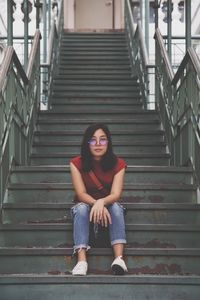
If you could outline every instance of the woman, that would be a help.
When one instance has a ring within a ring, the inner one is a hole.
[[[93,124],[88,127],[84,135],[81,147],[81,156],[73,158],[70,162],[70,166],[72,181],[76,195],[75,199],[78,203],[72,207],[73,225],[74,250],[77,254],[77,263],[72,272],[73,275],[87,275],[88,266],[86,253],[89,248],[89,228],[90,222],[105,227],[109,226],[109,234],[111,244],[115,258],[111,266],[114,274],[121,275],[128,271],[123,258],[124,245],[126,241],[123,207],[117,202],[120,198],[122,190],[126,164],[123,159],[118,158],[113,152],[111,137],[108,127],[104,124]]]

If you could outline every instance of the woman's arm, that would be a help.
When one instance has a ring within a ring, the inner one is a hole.
[[[112,185],[110,194],[107,196],[103,198],[99,199],[94,204],[91,210],[90,215],[90,221],[93,220],[93,221],[98,223],[103,221],[104,224],[106,219],[104,214],[105,210],[105,206],[109,205],[119,200],[120,197],[122,192],[123,184],[124,180],[125,168],[124,168],[118,172],[114,177]]]
[[[75,193],[79,201],[83,202],[92,206],[97,201],[87,193],[86,190],[84,183],[82,179],[82,177],[79,171],[73,163],[70,163],[70,169],[71,173],[72,183],[74,187]]]

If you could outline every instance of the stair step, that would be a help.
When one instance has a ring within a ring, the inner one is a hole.
[[[93,110],[98,110],[96,109],[102,110],[102,105],[104,104],[96,102],[96,103],[91,104],[89,102],[88,104],[83,101],[81,102],[83,103],[70,103],[67,101],[66,100],[65,104],[63,100],[62,103],[58,102],[57,104],[56,100],[60,98],[59,97],[58,93],[55,91],[52,96],[55,100],[56,101],[52,101],[51,108],[54,112],[58,111],[59,112],[63,110],[63,111],[72,110],[76,109],[85,111],[90,112]],[[105,109],[106,107],[108,112],[109,111],[113,109],[119,109],[119,111],[121,107],[128,109],[129,109],[130,112],[135,110],[137,109],[141,109],[142,107],[142,103],[140,100],[140,95],[138,95],[134,98],[137,98],[134,102],[134,99],[132,104],[126,103],[125,104],[121,103],[114,104],[112,103],[106,103],[105,105]]]
[[[37,124],[37,130],[71,130],[84,130],[92,123],[101,123],[102,119],[99,119],[88,121],[88,119],[62,119],[49,117],[47,116],[46,118],[42,117],[39,118]],[[105,118],[104,123],[106,123],[112,133],[113,130],[121,129],[123,125],[123,129],[126,130],[145,129],[143,130],[151,128],[154,130],[159,129],[161,129],[160,121],[158,119],[148,120],[137,119],[129,120],[125,119],[111,120],[106,120]],[[133,140],[132,144],[136,143],[137,145],[137,141]]]
[[[115,87],[117,85],[118,88],[129,87],[139,88],[138,83],[137,81],[133,80],[130,78],[122,81],[121,78],[113,79],[93,79],[95,78],[90,79],[86,78],[82,79],[75,79],[69,78],[71,79],[64,78],[64,76],[59,76],[59,77],[54,79],[54,82],[57,87],[64,85],[65,86],[71,86],[75,85],[76,87],[79,86],[92,86],[99,87],[97,86],[108,87],[106,86],[111,87],[111,86]]]
[[[125,184],[122,196],[123,201],[140,202],[163,203],[167,202],[172,203],[179,203],[190,202],[196,203],[196,186],[191,184],[192,185],[182,184],[140,184]],[[72,184],[66,183],[34,183],[30,184],[10,184],[8,188],[8,196],[9,202],[14,203],[18,203],[26,201],[35,202],[50,202],[55,203],[60,202],[65,203],[70,203],[74,197],[74,192]]]
[[[165,166],[169,165],[170,154],[166,153],[148,153],[150,152],[144,153],[136,153],[138,152],[132,153],[117,153],[116,151],[116,154],[123,158],[126,162],[127,164],[136,165],[157,165],[157,166],[161,165]],[[30,158],[31,160],[31,165],[49,165],[62,164],[69,163],[69,160],[73,157],[79,155],[79,152],[75,153],[75,152],[70,153],[68,152],[54,152],[52,153],[35,153],[31,154]]]
[[[129,56],[127,52],[122,53],[124,54],[115,53],[105,54],[101,53],[93,54],[91,52],[86,54],[84,53],[82,53],[78,55],[73,52],[73,54],[66,53],[65,51],[64,51],[60,53],[60,61],[61,63],[66,62],[67,66],[69,64],[76,64],[78,63],[83,64],[87,63],[94,64],[92,63],[98,64],[102,62],[102,63],[109,62],[109,64],[114,63],[112,62],[116,63],[121,64],[122,62],[128,65],[130,64],[129,60]]]
[[[166,166],[168,167],[160,166],[134,166],[128,165],[126,170],[125,181],[127,183],[149,183],[147,184],[156,183],[176,183],[189,184],[193,182],[193,173],[191,168],[185,167],[178,167]],[[69,166],[65,164],[60,166],[55,165],[53,166],[23,166],[13,167],[10,178],[10,183],[26,183],[30,182],[33,183],[52,182],[63,183],[71,180]]]
[[[106,65],[102,64],[103,63],[96,65],[89,65],[91,64],[83,65],[78,64],[76,65],[64,65],[66,64],[60,65],[58,73],[59,74],[60,72],[67,71],[69,72],[70,70],[79,71],[93,71],[99,72],[104,74],[111,73],[127,73],[131,74],[131,68],[129,64],[121,64],[119,65],[115,63],[111,64],[106,63]]]
[[[196,300],[199,298],[200,290],[200,276],[189,276],[167,275],[158,276],[154,275],[130,275],[126,276],[100,275],[77,276],[73,276],[62,273],[58,273],[54,272],[54,275],[50,274],[42,274],[0,275],[0,286],[2,299],[11,299],[20,300],[24,299],[24,295],[29,295],[29,300],[38,299],[44,299],[53,300],[57,299],[62,300],[66,300],[66,295],[70,295],[70,300],[75,300],[79,299],[86,300],[91,299],[91,295],[93,295],[93,299],[99,300],[103,299],[109,299],[112,290],[112,295],[113,299],[121,299],[132,300],[133,295],[136,295],[137,299],[170,300],[174,299],[181,300]]]
[[[130,275],[131,274],[142,274],[167,275],[200,275],[199,270],[200,252],[200,248],[194,248],[186,249],[182,248],[170,249],[132,248],[125,248],[124,252]],[[25,273],[45,273],[58,271],[59,272],[70,272],[75,262],[71,257],[73,250],[72,248],[44,248],[20,248],[16,247],[14,248],[4,247],[0,249],[0,255],[2,259],[0,267],[0,274]],[[113,260],[112,255],[112,250],[108,248],[92,248],[88,256],[89,266],[89,274],[96,274],[98,270],[105,274],[110,272],[110,266]]]
[[[61,44],[61,49],[62,49],[68,46],[69,43],[70,47],[70,48],[81,49],[79,48],[91,46],[90,49],[97,47],[98,47],[100,51],[102,47],[104,50],[108,47],[122,48],[124,43],[124,40],[120,40],[120,41],[115,39],[111,40],[102,40],[85,39],[83,40],[75,40],[73,41],[67,40]],[[127,46],[123,47],[126,48],[126,47]]]
[[[180,223],[185,224],[185,225],[189,231],[189,225],[199,225],[199,213],[200,209],[198,204],[192,203],[182,203],[184,202],[176,203],[143,203],[131,202],[133,198],[129,197],[128,201],[122,202],[126,210],[125,219],[126,223],[130,223],[134,220],[135,225],[140,225],[151,224],[150,230],[155,224],[155,231],[158,225],[172,225]],[[74,205],[73,201],[64,203],[58,202],[33,202],[31,199],[25,202],[5,203],[3,206],[4,209],[3,214],[3,220],[5,224],[49,223],[62,223],[71,222],[70,208]],[[174,229],[178,229],[178,227]]]
[[[192,225],[188,224],[158,224],[154,225],[150,224],[126,224],[126,232],[128,247],[141,248],[161,248],[165,249],[170,248],[200,248],[200,223]],[[12,224],[0,225],[1,236],[0,241],[0,247],[59,247],[68,246],[72,247],[73,243],[72,227],[72,223],[53,223],[52,220],[50,224],[43,223],[39,222],[24,224]]]
[[[88,47],[87,48],[79,49],[75,48],[77,47],[69,46],[69,48],[66,46],[61,46],[60,55],[62,57],[66,57],[71,58],[77,57],[86,58],[86,59],[90,57],[91,58],[101,59],[105,57],[116,58],[122,58],[129,59],[129,55],[127,52],[127,48],[119,47],[116,50],[113,46],[113,48],[109,47],[111,48],[106,47],[106,49],[101,50],[97,47],[92,47],[92,49]]]
[[[114,78],[112,79],[118,78],[122,78],[123,81],[128,75],[128,78],[132,78],[134,79],[135,78],[131,76],[131,69],[126,67],[120,66],[117,68],[113,66],[112,68],[106,67],[105,69],[100,67],[96,68],[93,66],[79,66],[81,67],[75,66],[70,66],[66,67],[64,66],[60,67],[56,76],[60,76],[64,77],[71,76],[73,76],[69,78],[80,78],[78,77],[82,76],[85,78],[106,78]]]
[[[59,73],[55,78],[57,80],[77,80],[81,81],[84,80],[92,80],[105,81],[107,80],[118,81],[122,84],[127,81],[127,80],[132,82],[133,84],[137,82],[137,78],[135,77],[131,77],[129,73],[128,75],[127,72],[116,73],[111,71],[110,73],[108,72],[102,73],[104,72],[93,72],[85,70],[82,70],[82,72],[78,72],[73,70],[66,70],[66,72]]]
[[[142,121],[146,120],[147,122],[151,120],[159,120],[158,114],[157,112],[153,110],[149,110],[149,111],[141,109],[136,109],[132,114],[130,118],[124,117],[120,117],[119,115],[119,111],[115,110],[111,110],[109,113],[109,117],[106,113],[107,118],[104,117],[104,121],[110,120],[110,122],[115,122],[122,119],[130,120],[131,123],[133,119],[134,120],[142,120]],[[50,110],[46,111],[40,111],[39,114],[39,120],[48,117],[52,119],[58,118],[58,119],[62,120],[66,120],[66,118],[67,112],[60,111],[55,113],[54,111]],[[105,115],[105,113],[97,118],[94,118],[95,113],[99,113],[97,111],[89,116],[92,117],[88,120],[88,117],[82,117],[81,110],[78,110],[78,115],[76,119],[75,117],[76,120],[81,119],[87,119],[89,123],[90,122],[96,122],[96,120],[102,120],[103,116]],[[72,110],[70,111],[71,115],[68,116],[67,120],[72,120],[74,119],[73,114],[75,114],[77,110]],[[129,110],[121,109],[121,114],[128,114]],[[69,99],[72,101],[77,98],[66,98],[66,102]],[[96,100],[95,98],[92,99]],[[80,97],[79,99],[80,102]]]
[[[75,146],[73,142],[59,142],[55,143],[51,142],[34,142],[32,146],[32,152],[31,152],[33,155],[38,154],[42,154],[67,153],[80,153],[80,144],[76,145]],[[114,151],[119,155],[124,153],[124,151],[127,151],[127,153],[161,153],[165,154],[166,152],[166,143],[153,145],[153,143],[150,144],[138,143],[126,145],[128,144],[123,144],[117,143],[119,144],[114,144],[113,147]]]

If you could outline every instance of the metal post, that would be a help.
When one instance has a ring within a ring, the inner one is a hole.
[[[43,3],[43,62],[45,63],[47,60],[47,17],[46,19],[47,13],[47,5],[46,1],[48,0],[44,0]]]
[[[172,49],[171,45],[172,39],[172,0],[168,0],[167,7],[167,46],[168,54],[170,62],[171,62],[172,56],[171,52],[172,53],[171,49]]]
[[[155,14],[155,31],[158,27],[158,14],[159,4],[158,0],[155,0],[154,4]]]
[[[13,44],[13,0],[7,0],[7,27],[8,33],[7,44],[8,46],[12,46]]]
[[[48,35],[50,33],[51,27],[51,0],[49,0],[48,3]]]
[[[186,38],[186,52],[188,48],[191,47],[191,0],[186,0],[185,5],[185,10],[186,20],[185,25],[186,27],[185,26]]]
[[[24,66],[25,70],[26,70],[28,63],[28,36],[29,32],[28,29],[29,15],[28,4],[28,0],[24,0],[23,5],[24,21]]]
[[[149,55],[149,0],[145,0],[145,39],[147,52]]]
[[[39,29],[40,19],[40,9],[41,7],[40,0],[36,0],[35,2],[36,12],[36,29]]]

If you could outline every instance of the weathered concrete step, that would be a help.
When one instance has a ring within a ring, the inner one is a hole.
[[[113,39],[109,41],[110,40],[100,40],[85,39],[81,40],[77,40],[71,41],[63,40],[62,42],[61,49],[63,50],[67,48],[68,49],[69,49],[68,46],[72,48],[73,47],[77,49],[81,49],[83,47],[89,47],[91,50],[93,47],[97,47],[100,49],[98,50],[104,49],[104,50],[108,47],[120,48],[124,47],[126,50],[126,44],[124,44],[124,40],[119,40]]]
[[[89,53],[87,53],[87,56],[85,53],[79,54],[80,55],[74,53],[72,54],[67,53],[64,51],[60,53],[60,61],[61,63],[64,62],[72,64],[75,63],[80,62],[81,64],[87,62],[90,64],[102,62],[102,63],[107,62],[109,62],[109,64],[113,62],[118,62],[116,63],[121,64],[121,62],[124,62],[126,64],[130,64],[128,52],[124,52],[123,54],[116,53],[112,53],[108,54],[109,53],[103,54],[102,52],[97,54]]]
[[[117,97],[110,97],[110,98],[98,96],[99,97],[65,97],[59,94],[57,98],[56,99],[56,94],[54,94],[52,100],[52,104],[56,105],[58,102],[58,106],[60,104],[66,103],[71,104],[75,104],[75,108],[77,104],[83,104],[83,103],[87,105],[90,104],[93,106],[97,104],[102,104],[103,107],[110,104],[114,105],[114,104],[118,105],[122,105],[123,102],[124,104],[123,110],[127,106],[125,105],[129,105],[141,102],[141,95],[137,94],[135,96],[129,97],[120,97],[120,95]],[[139,114],[142,109],[137,107]],[[69,117],[68,119],[73,121],[74,117],[73,119]],[[156,116],[152,116],[153,120]],[[51,110],[47,110],[47,112],[49,111]],[[109,118],[108,121],[110,122]],[[158,120],[158,115],[157,118]]]
[[[102,59],[98,59],[94,58],[93,60],[88,58],[89,59],[71,59],[67,57],[62,57],[60,58],[60,62],[61,66],[63,63],[67,68],[68,64],[70,66],[79,66],[77,67],[84,66],[92,66],[107,65],[105,69],[109,66],[112,67],[117,64],[117,66],[123,65],[121,66],[125,67],[130,67],[130,62],[128,58],[121,58],[123,59],[115,58],[103,57]]]
[[[78,89],[74,89],[74,91],[72,90],[64,91],[60,90],[54,90],[53,94],[51,95],[55,98],[63,97],[70,98],[68,97],[85,98],[94,98],[98,97],[105,98],[114,98],[118,97],[128,98],[132,97],[133,99],[136,95],[139,99],[140,95],[138,92],[134,91],[124,91],[110,90],[105,91],[102,89],[101,91],[91,90],[90,91],[86,89],[86,90],[81,91]]]
[[[147,300],[148,299],[160,300],[160,297],[163,293],[162,300],[171,300],[175,299],[180,300],[197,300],[200,291],[199,284],[200,280],[198,276],[144,276],[140,275],[136,276],[132,275],[122,277],[109,275],[91,275],[84,277],[76,277],[60,273],[56,275],[44,274],[36,276],[32,274],[17,276],[0,276],[1,293],[5,300],[10,299],[14,299],[18,300],[25,299],[26,295],[30,294],[29,299],[32,300],[38,299],[51,300],[57,299],[62,300],[66,300],[66,295],[70,295],[70,300],[76,300],[81,298],[83,300],[94,299],[101,300],[103,296],[106,299],[133,300],[132,295],[136,295],[137,299]]]
[[[93,51],[93,49],[101,51],[105,51],[108,49],[114,52],[118,50],[120,51],[124,51],[126,53],[128,52],[128,48],[125,40],[123,39],[124,40],[111,39],[110,41],[103,39],[99,40],[91,39],[83,40],[85,39],[80,40],[76,39],[78,40],[71,40],[65,41],[61,43],[60,48],[61,51],[68,50],[68,51],[72,50],[83,51],[87,49],[89,52],[92,51]]]
[[[97,93],[99,92],[110,93],[118,91],[120,93],[118,94],[123,94],[126,90],[127,94],[131,92],[134,94],[140,94],[140,92],[139,87],[132,86],[128,86],[124,85],[125,86],[111,85],[87,85],[80,85],[76,86],[72,85],[62,84],[60,85],[55,85],[53,89],[53,92],[60,92],[60,93],[68,91],[77,91],[78,93],[83,92],[87,92],[87,93],[91,92],[95,92]]]
[[[105,68],[100,68],[100,65],[97,69],[92,66],[87,66],[78,68],[78,66],[71,67],[69,66],[59,66],[59,70],[58,71],[57,76],[74,76],[70,78],[79,78],[79,76],[84,76],[84,78],[89,78],[94,75],[95,76],[91,78],[108,78],[110,77],[114,79],[115,78],[119,77],[123,78],[128,76],[129,79],[131,76],[131,71],[130,67],[122,68],[124,66],[119,66],[119,68],[117,68],[113,66],[113,68],[107,68],[107,66],[103,67]],[[134,79],[134,75],[132,78]]]
[[[114,40],[123,42],[122,45],[124,45],[124,43],[126,40],[126,36],[124,32],[98,32],[86,33],[78,32],[80,33],[75,32],[77,33],[65,33],[62,37],[62,43],[64,42],[76,40],[79,41],[85,40],[96,41],[94,40],[99,41],[103,40],[109,42]]]
[[[97,116],[94,114],[99,112],[97,110],[95,113],[87,115],[87,117],[83,116],[82,117],[81,110],[77,112],[81,115],[80,116],[78,115],[73,117],[73,116],[76,112],[75,110],[71,111],[70,112],[72,116],[68,115],[68,113],[63,111],[57,112],[56,113],[51,110],[45,111],[40,111],[38,116],[39,120],[40,120],[47,117],[51,119],[53,119],[57,118],[61,120],[69,120],[69,121],[74,119],[79,120],[83,119],[83,118],[88,120],[88,122],[95,122],[101,120],[105,121],[109,120],[110,123],[115,121],[116,122],[119,120],[123,119],[130,120],[130,122],[133,120],[144,120],[148,121],[155,120],[159,120],[158,112],[153,110],[146,111],[142,109],[140,110],[136,110],[129,116],[131,117],[126,117],[126,115],[130,111],[122,109],[121,110],[120,109],[121,113],[119,111],[113,110],[109,112],[109,117],[108,114],[102,113],[102,115]],[[71,101],[72,101],[77,98],[72,98]],[[65,99],[68,101],[69,98]],[[124,113],[124,117],[122,116]]]
[[[77,47],[70,47],[70,49],[67,48],[69,47],[62,47],[61,45],[60,53],[59,51],[61,57],[70,57],[74,58],[75,57],[80,58],[78,57],[90,58],[88,57],[99,59],[99,58],[102,59],[102,57],[107,57],[124,58],[129,59],[129,55],[127,49],[125,48],[120,48],[118,47],[117,49],[113,48],[110,48],[106,47],[106,49],[101,49],[101,52],[99,48],[94,48],[90,49],[89,47],[85,49],[86,48],[80,49],[75,48]]]
[[[127,164],[136,165],[145,165],[168,166],[170,161],[170,154],[168,153],[152,153],[146,152],[148,153],[142,152],[144,153],[139,152],[131,153],[123,153],[125,152],[120,153],[116,152],[117,155],[121,157],[125,160]],[[80,154],[80,152],[75,153],[75,152],[70,153],[65,151],[65,152],[61,153],[63,152],[44,153],[32,153],[30,156],[30,164],[33,165],[51,165],[69,163],[69,161],[71,158]]]
[[[104,105],[101,103],[97,103],[99,102],[89,104],[83,102],[82,104],[76,103],[68,103],[66,100],[66,103],[60,103],[59,100],[57,104],[57,98],[58,100],[59,98],[59,94],[61,91],[58,92],[56,91],[52,93],[55,100],[52,104],[51,107],[51,108],[54,112],[58,111],[77,110],[75,109],[91,112],[94,108],[94,110],[98,109],[101,110],[103,109],[109,111],[113,109],[117,109],[124,108],[129,109],[130,112],[135,110],[137,109],[141,109],[142,107],[142,103],[140,100],[140,96],[139,94],[134,97],[137,99],[133,99],[133,101],[131,104],[127,103],[122,104],[122,103],[119,102],[114,104],[114,103],[109,102]]]
[[[56,275],[48,274],[36,274],[6,275],[0,275],[0,286],[2,299],[7,300],[13,299],[18,300],[22,300],[28,295],[29,300],[43,299],[44,300],[53,300],[57,299],[62,300],[66,300],[66,295],[70,295],[70,300],[75,300],[79,299],[86,300],[90,300],[94,299],[99,300],[105,299],[109,300],[113,299],[124,300],[133,300],[133,295],[135,295],[135,299],[147,300],[149,299],[158,300],[162,299],[163,300],[198,300],[200,292],[200,276],[180,276],[176,275],[172,276],[140,275],[128,275],[124,276],[102,275],[75,276],[67,275],[64,273],[57,273]]]
[[[114,151],[119,155],[125,153],[123,152],[130,153],[158,153],[163,154],[167,152],[165,143],[160,143],[154,144],[151,142],[147,143],[147,142],[143,143],[139,142],[126,143],[121,142],[117,143],[114,143],[113,146]],[[76,153],[80,153],[81,148],[79,143],[77,143],[77,145],[72,142],[66,141],[68,142],[33,142],[31,153],[34,154],[48,154],[53,153],[51,154],[58,153],[72,153],[72,152]]]
[[[197,200],[196,195],[196,185],[178,184],[140,184],[125,184],[122,196],[123,201],[128,201],[140,203],[140,202],[163,203],[196,203]],[[64,183],[34,183],[32,184],[10,184],[8,187],[7,201],[6,199],[5,202],[16,203],[23,203],[24,201],[35,202],[50,203],[63,203],[67,202],[72,203],[72,199],[74,198],[74,190],[72,184]]]
[[[137,81],[130,78],[125,80],[121,80],[121,78],[113,79],[94,79],[96,78],[90,79],[86,78],[82,79],[74,79],[70,78],[70,79],[59,76],[59,77],[54,79],[54,82],[56,86],[66,85],[69,86],[74,86],[72,85],[78,86],[76,85],[80,86],[84,85],[85,86],[102,86],[106,87],[108,86],[110,87],[115,86],[117,85],[119,87],[126,87],[130,86],[139,88],[139,85]]]
[[[141,248],[159,248],[165,249],[170,248],[183,248],[187,249],[194,248],[200,248],[200,223],[198,226],[194,225],[189,225],[175,224],[171,225],[131,224],[126,224],[126,234],[128,247]],[[39,223],[35,223],[31,224],[22,224],[0,225],[0,247],[66,247],[73,246],[72,224],[67,223],[61,224],[53,223],[49,224]],[[105,246],[102,240],[102,247]]]
[[[200,248],[194,248],[186,249],[184,248],[170,249],[132,248],[125,248],[125,257],[130,274],[181,275],[200,275]],[[24,248],[14,248],[4,247],[0,249],[0,261],[1,259],[0,270],[0,274],[11,274],[34,273],[63,272],[71,272],[71,271],[76,259],[71,257],[73,250],[72,248]],[[94,248],[90,250],[88,257],[89,265],[89,274],[95,274],[99,271],[105,273],[110,272],[110,266],[113,260],[111,249],[105,248]]]
[[[164,132],[161,130],[141,130],[138,129],[134,130],[130,130],[132,131],[127,130],[121,131],[123,130],[112,130],[112,139],[113,143],[120,141],[122,142],[127,140],[128,138],[130,141],[137,140],[135,141],[158,142],[163,142],[164,140]],[[37,131],[37,129],[34,133],[34,141],[37,142],[37,141],[42,142],[49,141],[47,142],[66,141],[76,141],[80,143],[78,144],[81,144],[82,138],[84,131],[76,130],[41,130]]]
[[[55,105],[58,104],[74,104],[75,108],[77,104],[78,105],[83,105],[81,104],[96,106],[94,105],[99,105],[101,104],[102,106],[109,105],[107,106],[111,105],[122,106],[126,107],[126,105],[133,105],[138,102],[140,101],[140,96],[139,99],[136,99],[132,97],[123,99],[124,98],[119,97],[113,98],[105,98],[97,97],[95,98],[88,98],[90,99],[84,98],[86,99],[80,98],[62,98],[56,99],[55,104],[52,99],[52,101]]]
[[[58,118],[52,119],[54,118],[46,116],[48,117],[44,118],[39,117],[37,124],[37,130],[69,130],[81,130],[85,129],[92,123],[101,123],[102,119],[90,120],[89,122],[88,119],[62,119]],[[123,129],[129,130],[132,129],[147,129],[151,128],[155,130],[156,129],[161,129],[160,121],[157,119],[150,120],[134,119],[129,120],[125,119],[120,119],[112,121],[112,120],[105,119],[104,122],[108,126],[111,131],[119,129],[123,126]]]
[[[127,80],[131,80],[133,83],[137,81],[137,77],[134,77],[129,74],[130,73],[124,72],[119,73],[113,72],[106,72],[105,75],[102,71],[101,73],[97,72],[85,71],[79,72],[71,70],[71,73],[69,69],[68,73],[67,71],[60,74],[56,75],[55,79],[58,80],[95,80],[104,81],[108,80],[119,81],[123,82]]]
[[[82,138],[84,131],[83,132],[73,134],[70,130],[62,131],[64,130],[40,130],[34,132],[34,141],[37,142],[45,142],[68,141],[72,142],[75,141],[79,143],[80,146],[82,139]],[[155,142],[163,142],[164,140],[164,136],[162,132],[154,132],[154,133],[146,131],[137,132],[137,133],[133,131],[131,135],[125,132],[123,133],[113,134],[113,131],[112,134],[112,139],[113,143],[118,142],[116,141],[121,141],[121,143],[129,138],[130,140],[143,141],[154,143]]]
[[[87,65],[65,65],[59,65],[59,68],[58,73],[65,71],[69,71],[72,72],[69,70],[79,71],[94,71],[98,72],[98,69],[100,73],[106,73],[104,74],[111,73],[131,73],[131,69],[130,64],[125,64],[127,65],[121,64],[114,64],[116,63],[110,64],[106,63],[106,65],[98,63],[100,64],[98,66],[94,65],[87,64]]]
[[[102,50],[103,51],[111,51],[114,53],[116,53],[117,49],[119,51],[123,51],[124,53],[128,53],[128,49],[126,44],[120,43],[116,41],[110,42],[109,43],[107,42],[100,41],[94,42],[76,41],[78,42],[63,43],[61,44],[60,51],[64,52],[65,50],[72,51],[89,51],[87,52],[99,51],[100,54]]]
[[[134,202],[130,203],[134,198],[129,197],[129,202],[122,202],[126,210],[125,219],[127,223],[132,223],[134,219],[135,226],[139,224],[147,227],[146,231],[149,227],[143,224],[151,224],[150,231],[155,225],[155,232],[158,224],[169,225],[183,223],[189,231],[189,225],[199,225],[199,217],[200,209],[198,204],[192,203],[184,203],[179,201],[180,203],[140,203]],[[45,202],[32,202],[29,200],[23,202],[11,203],[4,203],[2,215],[3,215],[3,223],[8,224],[47,223],[62,223],[71,222],[70,208],[75,204],[72,202],[54,202],[50,199]],[[180,230],[177,226],[175,229]],[[134,233],[132,233],[132,237],[134,237]]]
[[[128,165],[126,172],[125,179],[125,183],[154,183],[174,183],[191,184],[193,181],[193,173],[191,168],[185,167],[176,167],[170,166],[166,167],[162,166],[134,166]],[[70,182],[71,178],[69,167],[67,164],[59,166],[56,165],[52,166],[21,166],[13,167],[11,171],[10,182],[13,183],[26,183],[30,182],[34,183],[50,182],[61,183]]]

